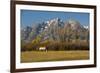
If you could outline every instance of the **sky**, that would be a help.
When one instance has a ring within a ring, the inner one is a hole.
[[[82,13],[76,12],[63,12],[49,11],[44,11],[30,10],[21,10],[21,26],[25,27],[26,26],[36,25],[37,23],[41,23],[41,22],[50,20],[58,17],[59,18],[65,22],[66,21],[69,19],[74,19],[80,22],[82,24],[80,25],[89,26],[89,13],[84,13],[80,12]]]

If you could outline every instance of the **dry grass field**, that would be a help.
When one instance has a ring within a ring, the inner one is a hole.
[[[52,61],[62,61],[67,60],[65,61],[70,60],[82,60],[89,59],[89,51],[85,51],[81,50],[82,51],[46,51],[48,52],[44,51],[31,51],[21,52],[21,61],[22,63],[29,62],[39,62]]]

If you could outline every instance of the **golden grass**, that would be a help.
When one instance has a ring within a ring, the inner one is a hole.
[[[44,51],[31,51],[21,52],[21,62],[25,62],[23,63],[28,62],[37,62],[50,61],[58,61],[71,60],[82,60],[89,59],[89,51],[85,51],[82,50],[78,51],[46,51],[48,52]]]

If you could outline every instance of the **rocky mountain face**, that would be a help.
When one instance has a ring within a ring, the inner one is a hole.
[[[27,42],[31,42],[36,39],[39,38],[40,40],[40,42],[47,40],[52,40],[56,41],[54,40],[61,41],[65,41],[69,39],[80,39],[78,38],[83,39],[88,39],[89,32],[88,27],[89,26],[84,26],[79,23],[78,21],[70,19],[65,22],[58,18],[53,19],[48,21],[45,21],[34,26],[28,26],[22,29],[21,30],[21,40],[27,43]]]

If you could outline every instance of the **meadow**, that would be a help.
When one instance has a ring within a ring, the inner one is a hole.
[[[41,62],[54,61],[62,61],[75,60],[84,60],[89,59],[89,50],[76,50],[78,51],[72,50],[67,50],[69,51],[65,50],[67,51],[46,51],[48,52],[44,51],[22,51],[21,54],[21,62],[24,63],[30,62],[28,63],[33,62]]]

